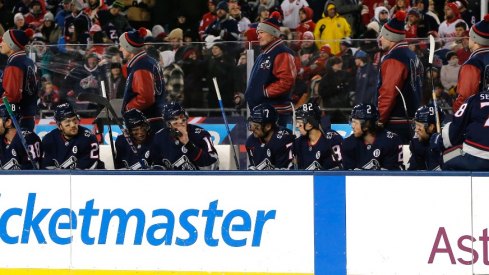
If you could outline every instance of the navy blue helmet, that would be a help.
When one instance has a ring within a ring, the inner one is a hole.
[[[322,112],[319,107],[316,103],[306,103],[299,106],[296,110],[296,117],[298,120],[302,120],[304,124],[308,123],[308,122],[312,124],[313,126],[320,122],[321,120]]]
[[[414,117],[413,122],[417,122],[424,123],[426,128],[431,124],[435,124],[436,126],[436,118],[435,109],[433,104],[430,104],[422,106],[416,111],[415,115],[415,119]],[[442,109],[438,109],[438,113],[440,121],[441,125],[442,124],[445,116],[445,114]]]
[[[380,114],[377,108],[374,104],[368,103],[362,103],[357,105],[352,109],[350,119],[350,123],[352,119],[357,119],[361,121],[362,125],[367,121],[369,121],[374,124],[377,124],[380,118]]]
[[[179,104],[175,102],[171,102],[163,106],[162,116],[164,121],[168,122],[179,117],[183,113],[188,120],[188,114],[184,108]]]
[[[251,112],[250,117],[248,117],[248,121],[261,124],[263,126],[267,123],[272,123],[270,124],[275,125],[277,123],[278,119],[278,114],[274,107],[272,105],[265,103],[266,104],[261,104],[257,106],[255,106]]]
[[[5,104],[1,104],[0,107],[0,118],[2,118],[4,122],[8,119],[12,118],[11,117],[7,110],[6,106]],[[19,121],[20,120],[22,116],[20,112],[20,108],[18,105],[14,104],[10,104],[12,111],[17,121]]]
[[[65,119],[67,119],[75,116],[79,117],[78,116],[75,109],[68,103],[63,103],[65,104],[58,105],[54,113],[54,120],[58,123],[59,123]]]
[[[149,127],[149,124],[146,118],[142,112],[140,110],[136,109],[132,109],[127,111],[123,114],[123,117],[126,127],[130,130],[138,126],[145,124]]]

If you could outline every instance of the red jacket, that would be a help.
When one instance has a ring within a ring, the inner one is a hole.
[[[207,12],[203,17],[199,27],[199,34],[201,41],[202,39],[202,35],[203,35],[205,30],[210,24],[211,23],[217,19],[217,17],[216,13]]]

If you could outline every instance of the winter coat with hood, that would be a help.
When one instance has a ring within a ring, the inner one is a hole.
[[[314,36],[316,40],[316,44],[319,49],[325,44],[329,44],[331,49],[331,53],[335,55],[341,51],[339,45],[342,38],[348,37],[353,33],[350,26],[346,19],[338,14],[331,18],[327,15],[327,11],[326,9],[329,4],[335,4],[329,0],[325,5],[323,14],[323,18],[317,22],[314,32]]]
[[[306,15],[306,19],[299,24],[296,29],[294,40],[299,40],[301,39],[303,34],[307,31],[314,32],[314,30],[316,25],[317,24],[312,21],[313,15],[313,10],[308,7],[304,7],[300,10],[304,10],[304,11]]]
[[[336,12],[341,16],[345,18],[351,28],[352,35],[359,35],[365,30],[365,26],[362,21],[361,15],[361,11],[363,6],[360,4],[355,3],[361,1],[347,0],[333,0],[333,3],[336,7]]]
[[[105,4],[104,0],[98,0],[98,4],[90,5],[88,0],[87,3],[88,7],[84,9],[84,12],[89,15],[90,18],[93,19],[99,10],[109,10],[109,9]]]

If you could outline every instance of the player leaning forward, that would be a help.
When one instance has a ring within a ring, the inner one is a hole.
[[[42,164],[42,169],[103,169],[105,166],[103,162],[99,160],[99,147],[98,142],[94,134],[86,128],[80,125],[80,120],[74,108],[70,104],[66,103],[57,106],[54,114],[54,118],[58,128],[49,132],[43,139],[42,143],[44,150],[44,154]]]
[[[15,127],[11,117],[7,110],[6,105],[2,104],[0,108],[0,169],[6,170],[33,169],[38,169],[41,161],[42,151],[41,140],[36,134],[25,129],[22,129],[22,134],[26,142],[27,150],[31,156],[34,164],[28,159],[26,149],[22,143],[21,139],[18,132]],[[16,104],[11,104],[11,108],[15,118],[19,121],[21,114],[20,109]]]
[[[150,154],[154,169],[173,170],[219,170],[219,161],[217,153],[212,142],[211,135],[203,128],[188,123],[188,114],[184,108],[178,103],[172,102],[167,104],[163,108],[163,119],[166,123],[166,128],[161,130],[155,134],[152,148]]]

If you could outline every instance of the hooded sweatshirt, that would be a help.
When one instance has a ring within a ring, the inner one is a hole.
[[[300,23],[299,24],[296,29],[296,34],[295,32],[294,40],[300,40],[303,34],[307,31],[314,32],[314,29],[316,25],[317,24],[312,21],[313,15],[313,10],[308,7],[304,7],[300,10],[304,10],[306,15],[306,19]]]

